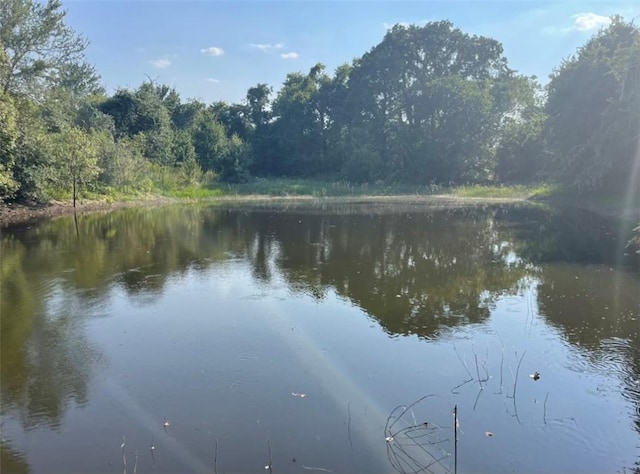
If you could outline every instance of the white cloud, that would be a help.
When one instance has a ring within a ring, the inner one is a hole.
[[[206,78],[205,81],[211,83],[219,83],[220,81],[219,79],[211,78]]]
[[[602,27],[609,25],[611,23],[611,19],[606,16],[596,14],[591,12],[577,14],[570,16],[574,23],[570,26],[564,27],[551,25],[543,28],[542,33],[553,36],[556,35],[565,35],[574,32],[587,32],[597,30]]]
[[[283,43],[269,44],[258,44],[252,43],[249,45],[253,48],[260,50],[264,52],[270,52],[277,49],[281,49],[285,47]]]
[[[286,53],[282,53],[280,56],[281,58],[286,59],[295,59],[299,57],[299,54],[295,52],[288,52]]]
[[[580,31],[587,31],[596,30],[602,27],[607,26],[611,23],[611,19],[606,16],[596,14],[592,12],[588,12],[586,13],[581,13],[571,16],[574,20],[574,29]]]
[[[150,60],[149,63],[155,67],[159,69],[163,69],[167,68],[171,65],[171,61],[165,58],[159,58],[161,59]]]
[[[201,53],[203,53],[212,56],[221,56],[225,53],[223,49],[219,47],[212,46],[210,47],[201,49]]]

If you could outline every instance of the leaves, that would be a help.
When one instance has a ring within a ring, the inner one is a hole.
[[[574,190],[580,192],[599,190],[616,190],[628,180],[633,165],[640,126],[640,29],[631,23],[626,23],[619,17],[613,19],[611,25],[594,36],[554,73],[548,86],[548,100],[545,109],[549,117],[544,130],[551,154],[547,166],[549,175]]]
[[[0,44],[6,58],[0,71],[0,86],[4,92],[16,95],[24,95],[36,100],[40,98],[44,87],[48,84],[55,84],[64,78],[63,70],[71,64],[81,64],[88,41],[64,24],[65,13],[60,0],[49,0],[45,3],[29,0],[0,0]]]

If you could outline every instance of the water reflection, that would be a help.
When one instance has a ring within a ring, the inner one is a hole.
[[[94,296],[84,294],[79,288],[65,288],[54,280],[43,282],[42,275],[37,272],[36,262],[29,257],[26,245],[11,236],[5,236],[2,241],[1,285],[0,328],[2,335],[0,373],[2,392],[2,414],[17,410],[26,429],[44,425],[54,429],[58,427],[68,404],[72,401],[79,406],[87,402],[87,382],[94,365],[100,361],[99,352],[87,341],[82,329],[85,316],[91,312],[87,309],[94,305]]]
[[[0,467],[2,472],[14,474],[27,474],[31,471],[25,455],[16,450],[7,442],[3,442],[0,445]]]
[[[629,273],[616,273],[608,266],[577,266],[570,263],[543,267],[542,279],[538,287],[540,314],[551,324],[561,329],[571,343],[582,349],[589,367],[597,369],[602,373],[616,372],[622,380],[621,388],[624,395],[635,403],[636,428],[640,433],[640,302],[638,278]],[[579,362],[574,370],[583,371],[587,368],[585,362]],[[596,387],[599,391],[616,390],[619,387]]]
[[[491,303],[499,295],[517,291],[524,275],[535,273],[533,269],[520,259],[515,258],[511,245],[492,224],[493,209],[451,209],[427,212],[383,213],[320,216],[292,212],[277,214],[259,213],[252,220],[252,234],[256,235],[257,249],[252,255],[256,275],[268,280],[268,262],[275,254],[278,268],[293,288],[321,299],[330,287],[363,309],[374,318],[391,334],[417,334],[424,337],[433,337],[440,327],[481,321],[489,316]]]
[[[309,296],[321,304],[334,294],[363,311],[390,336],[416,335],[425,341],[437,341],[453,328],[487,323],[499,299],[536,288],[539,315],[586,356],[577,362],[576,371],[584,364],[610,372],[614,368],[623,381],[624,395],[636,405],[635,428],[640,431],[639,273],[636,263],[627,259],[628,269],[620,271],[621,256],[617,230],[608,222],[536,207],[485,206],[436,209],[411,204],[403,206],[331,206],[326,208],[252,206],[219,208],[210,206],[177,206],[160,209],[137,209],[59,219],[31,226],[5,229],[1,239],[0,285],[1,379],[2,415],[18,420],[26,431],[41,427],[59,429],[68,409],[90,403],[88,392],[94,376],[110,359],[86,337],[86,325],[98,318],[112,316],[108,309],[120,291],[143,308],[161,298],[173,281],[210,277],[211,272],[231,263],[248,266],[255,285],[267,289],[281,281],[292,295]],[[15,465],[15,472],[27,472],[25,457],[8,444],[2,444],[2,467]]]

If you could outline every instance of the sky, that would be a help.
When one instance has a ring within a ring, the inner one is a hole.
[[[245,98],[247,89],[259,83],[268,83],[277,92],[290,72],[306,72],[317,63],[323,63],[330,74],[339,66],[360,56],[382,41],[386,31],[396,23],[422,25],[430,21],[448,20],[467,33],[492,37],[502,42],[510,67],[523,74],[537,76],[542,84],[547,82],[549,74],[608,22],[611,15],[619,14],[626,20],[640,21],[640,0],[561,1],[479,0],[368,1],[356,0],[225,1],[220,0],[179,1],[163,0],[62,0],[67,12],[66,23],[90,41],[86,56],[95,65],[109,93],[120,87],[135,88],[149,78],[175,87],[183,99],[198,99],[208,103],[217,101],[240,102]]]

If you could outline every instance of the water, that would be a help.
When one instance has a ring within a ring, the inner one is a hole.
[[[1,322],[2,472],[376,472],[631,472],[640,464],[640,268],[634,256],[625,254],[624,241],[630,226],[586,214],[526,206],[484,206],[442,209],[409,202],[402,204],[359,204],[215,206],[178,206],[79,216],[3,229],[1,240]],[[454,430],[453,406],[458,412],[458,430]]]

